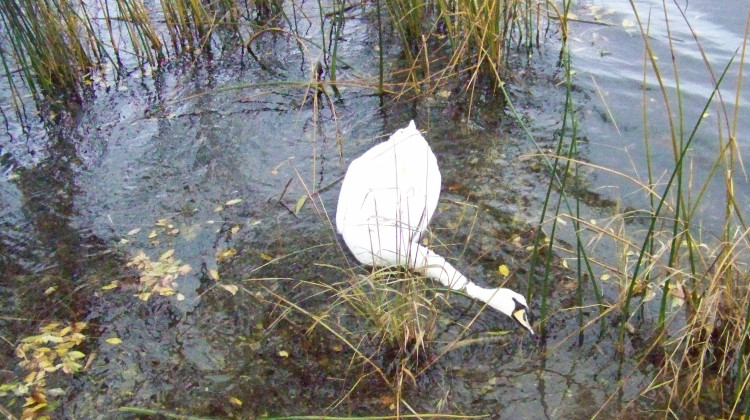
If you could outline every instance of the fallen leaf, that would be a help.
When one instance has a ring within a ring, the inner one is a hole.
[[[126,234],[129,236],[131,236],[136,234],[142,229],[140,228],[136,228],[131,230]]]
[[[233,295],[235,295],[236,294],[238,290],[238,286],[237,286],[233,284],[223,284],[220,286],[229,292]]]
[[[263,260],[270,261],[274,259],[273,257],[267,254],[264,253],[260,253],[262,254],[260,255]]]
[[[238,406],[242,406],[242,401],[236,397],[232,396],[233,397],[229,397],[229,401],[233,404]]]
[[[191,266],[187,264],[183,264],[185,265],[180,266],[178,270],[178,273],[183,276],[187,274],[191,271]]]
[[[220,206],[215,207],[214,211],[217,212],[219,212],[223,210],[223,206],[219,205]]]
[[[120,338],[116,337],[111,337],[104,340],[108,343],[112,345],[117,345],[122,343],[122,341]]]
[[[294,215],[298,214],[301,209],[304,205],[307,199],[307,196],[301,196],[297,201],[295,208]]]
[[[157,236],[157,232],[154,230],[153,230],[149,233],[148,238],[150,239],[155,238]]]
[[[214,280],[218,280],[219,279],[219,275],[218,270],[214,269],[210,269],[209,272],[210,277]]]
[[[612,277],[608,274],[603,274],[600,278],[602,281],[606,281],[610,279]]]
[[[225,250],[218,255],[217,258],[220,262],[223,261],[227,260],[235,256],[237,253],[236,249],[232,248],[228,248],[230,249]]]
[[[231,228],[231,232],[232,234],[236,234],[240,229],[240,226],[236,225]]]
[[[171,249],[166,251],[159,257],[160,262],[161,261],[164,261],[173,255],[175,251],[173,250],[175,249]]]
[[[55,291],[56,289],[56,287],[52,286],[54,287],[51,287],[47,288],[44,292],[45,295],[49,295]]]
[[[506,277],[509,275],[509,270],[507,266],[503,264],[504,265],[500,265],[498,268],[499,273],[503,276]]]
[[[79,351],[71,351],[66,354],[72,359],[75,360],[80,359],[85,357],[85,354]]]
[[[109,283],[109,284],[102,287],[100,288],[103,290],[110,290],[116,288],[118,285],[118,281],[114,280]]]
[[[286,358],[289,357],[289,353],[285,350],[280,350],[278,353],[279,356],[282,357]]]
[[[242,199],[238,198],[237,199],[233,199],[226,202],[225,205],[228,206],[234,205],[239,203],[243,201]]]

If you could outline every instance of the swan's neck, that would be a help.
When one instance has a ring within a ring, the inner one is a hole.
[[[421,245],[411,243],[409,267],[429,277],[454,290],[463,290],[471,297],[486,303],[491,307],[512,318],[516,305],[513,299],[525,301],[520,295],[510,289],[500,288],[483,288],[470,281],[442,257]]]

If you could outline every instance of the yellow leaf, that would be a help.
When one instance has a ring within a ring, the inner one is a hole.
[[[220,261],[224,261],[233,257],[237,254],[237,253],[236,249],[230,248],[218,254],[217,259]]]
[[[183,301],[185,300],[185,296],[183,294],[179,293],[177,293],[176,298],[179,301]]]
[[[161,261],[164,261],[173,255],[175,251],[173,250],[175,249],[171,249],[166,251],[159,257],[160,262]]]
[[[241,226],[236,225],[231,228],[231,233],[233,234],[235,234],[239,231],[240,227]]]
[[[191,266],[187,264],[183,264],[185,265],[180,266],[178,270],[178,273],[183,276],[187,274],[191,271]]]
[[[509,275],[509,270],[507,266],[503,264],[504,265],[500,265],[498,268],[499,273],[503,276],[506,277]]]
[[[59,333],[60,336],[64,336],[73,329],[69,326],[60,330]]]
[[[85,357],[85,354],[79,351],[70,351],[67,356],[74,360],[80,359]]]
[[[217,212],[221,212],[223,210],[223,206],[219,205],[220,206],[215,207],[214,211]]]
[[[289,357],[289,353],[285,350],[280,350],[278,353],[279,356],[282,357],[286,358]]]
[[[604,274],[599,278],[603,281],[606,281],[612,277],[608,274]]]
[[[267,254],[263,253],[260,254],[262,255],[260,255],[263,260],[269,261],[273,260],[273,257]]]
[[[45,295],[49,295],[53,293],[56,289],[56,287],[50,287],[46,289],[44,293]]]
[[[563,259],[562,261],[562,265],[566,268],[570,268],[568,266],[567,260]]]
[[[210,269],[209,272],[210,277],[214,280],[218,280],[219,278],[219,274],[217,270],[215,269]]]
[[[112,345],[117,345],[122,343],[122,341],[120,338],[116,337],[111,337],[104,340],[108,343]]]
[[[149,233],[148,238],[151,239],[152,239],[156,237],[157,236],[157,232],[154,230],[153,230]]]
[[[236,294],[238,290],[238,286],[237,286],[233,284],[223,284],[220,286],[229,292],[233,295],[235,295]]]
[[[301,209],[304,205],[307,199],[307,196],[303,196],[298,199],[296,204],[294,213],[295,215],[298,214]]]
[[[242,199],[238,198],[237,199],[233,199],[226,202],[225,205],[228,206],[234,205],[239,203],[243,201]]]
[[[242,406],[242,401],[236,397],[232,396],[233,397],[229,397],[229,401],[233,404],[238,406]]]
[[[150,299],[151,293],[149,292],[142,292],[137,295],[139,299],[140,299],[143,301],[148,301],[149,297]]]
[[[104,290],[108,290],[116,288],[118,285],[118,281],[114,280],[109,283],[109,284],[102,287],[101,289]]]
[[[136,228],[131,230],[126,234],[129,236],[131,236],[136,234],[142,229],[140,228]]]

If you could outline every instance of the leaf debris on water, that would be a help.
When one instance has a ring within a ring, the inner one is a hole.
[[[238,290],[238,286],[237,286],[233,284],[221,284],[221,287],[228,291],[229,292],[233,295],[235,295],[236,294]]]
[[[498,267],[498,271],[502,276],[507,277],[509,274],[510,273],[508,267],[504,264],[503,264]]]

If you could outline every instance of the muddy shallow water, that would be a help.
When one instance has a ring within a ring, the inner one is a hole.
[[[59,418],[131,418],[135,414],[115,411],[122,407],[138,407],[196,416],[241,417],[309,415],[393,415],[394,391],[335,336],[299,311],[287,311],[275,295],[280,295],[315,314],[332,307],[331,298],[309,283],[330,284],[344,280],[341,268],[355,266],[330,225],[346,163],[413,118],[431,144],[441,165],[444,192],[432,228],[444,254],[477,283],[526,290],[531,231],[540,214],[547,183],[535,150],[500,102],[489,96],[475,99],[471,120],[462,118],[468,101],[456,91],[383,105],[370,87],[361,87],[361,76],[377,74],[372,30],[364,16],[346,21],[344,56],[352,66],[339,71],[340,93],[332,103],[307,88],[315,52],[305,57],[291,40],[269,34],[255,51],[267,71],[248,57],[235,56],[189,65],[174,62],[152,78],[130,78],[101,91],[75,122],[53,129],[35,126],[31,136],[23,139],[15,125],[3,142],[0,185],[2,270],[0,319],[2,382],[12,382],[25,375],[15,354],[16,342],[49,322],[88,322],[80,349],[86,356],[86,369],[73,375],[49,373],[46,388],[64,391],[50,399]],[[622,357],[615,354],[616,316],[606,331],[592,327],[579,337],[574,280],[560,264],[556,271],[545,340],[532,339],[503,316],[480,309],[468,299],[452,295],[436,328],[435,355],[457,337],[466,344],[445,353],[404,388],[400,413],[438,413],[513,418],[589,418],[603,408],[600,417],[628,416],[626,409],[649,410],[649,401],[632,402],[650,379],[650,364],[635,366],[636,344],[628,342]],[[510,88],[513,100],[541,147],[552,147],[564,97],[554,35],[526,66],[518,66],[517,84]],[[608,64],[584,38],[593,36],[621,61],[637,60],[623,54],[636,49],[642,54],[640,39],[620,28],[618,40],[598,26],[573,39],[574,59],[609,95],[639,100],[638,79],[623,85],[623,74],[600,69]],[[577,95],[590,141],[586,158],[597,164],[627,170],[610,150],[623,140],[604,145],[604,139],[616,136],[608,119],[595,120],[602,113],[591,78],[583,77]],[[142,295],[142,266],[130,263],[143,251],[153,271],[157,261],[187,270],[160,284],[172,292]],[[591,174],[592,191],[604,197],[583,210],[588,219],[608,214],[611,206],[595,205],[624,198],[628,185],[600,173]],[[637,129],[640,117],[619,98],[624,110],[617,117],[621,136]],[[331,312],[357,332],[367,328],[341,305]],[[6,395],[2,405],[18,413],[23,400]],[[615,284],[601,284],[608,301],[618,298]],[[613,23],[627,17],[627,10],[613,9]],[[500,263],[511,268],[507,281],[496,271]],[[399,65],[395,46],[388,62],[392,69]],[[582,313],[590,320],[598,313],[592,306]],[[374,344],[362,340],[362,351],[372,351]],[[536,296],[529,302],[533,312],[540,302]],[[706,93],[696,88],[688,92],[704,98]],[[376,363],[389,364],[376,351]],[[737,186],[746,200],[747,185]],[[595,302],[587,289],[585,302]]]

